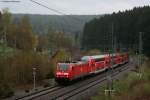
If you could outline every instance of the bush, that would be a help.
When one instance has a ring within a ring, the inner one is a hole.
[[[145,92],[150,94],[150,82],[148,82],[144,84],[143,89]]]
[[[145,63],[145,65],[144,63],[141,69],[142,71],[142,76],[143,80],[150,80],[150,67],[149,69],[150,64],[149,63]]]
[[[5,57],[5,59],[1,57],[0,58],[0,80],[8,80],[12,83],[17,84],[24,84],[31,83],[33,79],[33,67],[35,67],[37,68],[36,73],[37,73],[36,75],[36,79],[38,80],[42,80],[46,77],[47,73],[48,73],[52,72],[50,70],[50,64],[48,60],[49,59],[47,55],[45,54],[43,54],[35,52],[30,52],[18,51],[18,52],[13,55],[14,56],[9,57]]]
[[[53,73],[49,73],[46,75],[46,79],[54,78],[54,74]]]
[[[14,95],[14,92],[10,85],[6,84],[0,84],[0,98],[5,98],[10,97]]]

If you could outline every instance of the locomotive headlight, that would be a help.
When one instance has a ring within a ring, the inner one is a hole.
[[[69,75],[69,73],[65,73],[57,72],[56,75]]]
[[[61,73],[59,72],[57,72],[56,75],[61,75]]]
[[[64,73],[64,75],[69,75],[69,73]]]

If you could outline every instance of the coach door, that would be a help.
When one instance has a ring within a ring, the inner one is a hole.
[[[76,67],[72,66],[72,77],[75,78],[75,68]]]
[[[96,68],[95,69],[95,64],[93,60],[90,60],[90,64],[91,72],[94,72]]]

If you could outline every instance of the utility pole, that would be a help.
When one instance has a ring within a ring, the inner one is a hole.
[[[6,32],[7,28],[8,27],[4,26],[4,42],[6,47],[7,45],[7,35],[6,37],[7,33]]]
[[[113,71],[113,66],[114,62],[113,64],[114,60],[114,57],[113,59],[115,49],[114,46],[114,25],[112,22],[111,32],[110,41],[111,39],[110,43],[111,41],[110,46],[110,50],[112,51],[108,51],[110,59],[110,63],[108,69],[109,67],[107,74],[107,78],[106,76],[107,80],[107,86],[105,90],[105,95],[109,97],[112,96],[112,95],[115,90],[113,88],[113,81],[112,77]]]
[[[113,57],[115,54],[115,47],[114,49],[115,45],[114,42],[115,44],[114,38],[115,40],[114,35],[114,23],[112,23],[112,61],[111,65],[112,69],[112,73],[111,74],[115,73],[114,72],[114,68],[113,70],[114,64],[114,57]],[[111,92],[114,92],[113,85],[113,80],[111,75],[111,90],[110,88]]]
[[[138,64],[139,68],[138,66],[139,70],[139,73],[140,75],[139,75],[141,79],[141,73],[142,60],[142,48],[143,50],[142,44],[143,46],[142,39],[142,34],[144,33],[140,32],[139,33],[139,51]]]
[[[3,48],[3,54],[2,54],[5,58],[6,56],[5,55],[6,51],[7,41],[6,31],[6,27],[4,27],[3,32],[2,38]]]
[[[111,39],[112,43],[112,53],[114,50],[114,23],[112,23],[112,41]]]
[[[33,90],[36,90],[36,68],[33,68]]]

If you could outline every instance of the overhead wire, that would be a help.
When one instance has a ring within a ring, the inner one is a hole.
[[[12,3],[15,2],[13,3],[18,3],[22,1],[16,0],[1,0],[0,2],[5,2],[10,3],[8,2]]]
[[[85,21],[75,17],[73,15],[69,14],[67,14],[58,10],[52,8],[45,5],[34,0],[29,0],[32,2],[47,9],[56,13],[60,15],[63,15],[71,19],[72,19],[80,24],[85,24]],[[71,25],[74,27],[77,27],[75,26],[74,26],[71,24],[69,24],[68,19],[66,22],[65,19],[66,18],[61,17],[63,18],[65,22],[69,27],[67,28],[70,28],[70,29],[68,29],[68,33],[69,31],[70,30],[70,33],[72,29],[71,29],[70,25],[71,26]],[[58,27],[59,26],[61,26],[62,30],[63,33],[66,29],[67,32],[66,28],[65,30],[62,24],[63,23],[59,23]],[[58,24],[58,22],[56,20],[55,22]],[[82,32],[80,36],[81,36],[80,39],[82,36]],[[82,29],[81,32],[83,31]]]
[[[43,4],[33,0],[30,0],[30,1],[39,5],[52,11],[58,14],[67,16],[73,19],[77,20],[81,22],[81,21],[84,22],[84,21],[75,17],[71,16],[71,14],[67,14],[60,11],[47,6]]]
[[[37,4],[50,10],[57,13],[62,15],[66,15],[66,14],[59,11],[55,9],[49,7],[36,1],[32,0],[29,0],[32,2]]]

